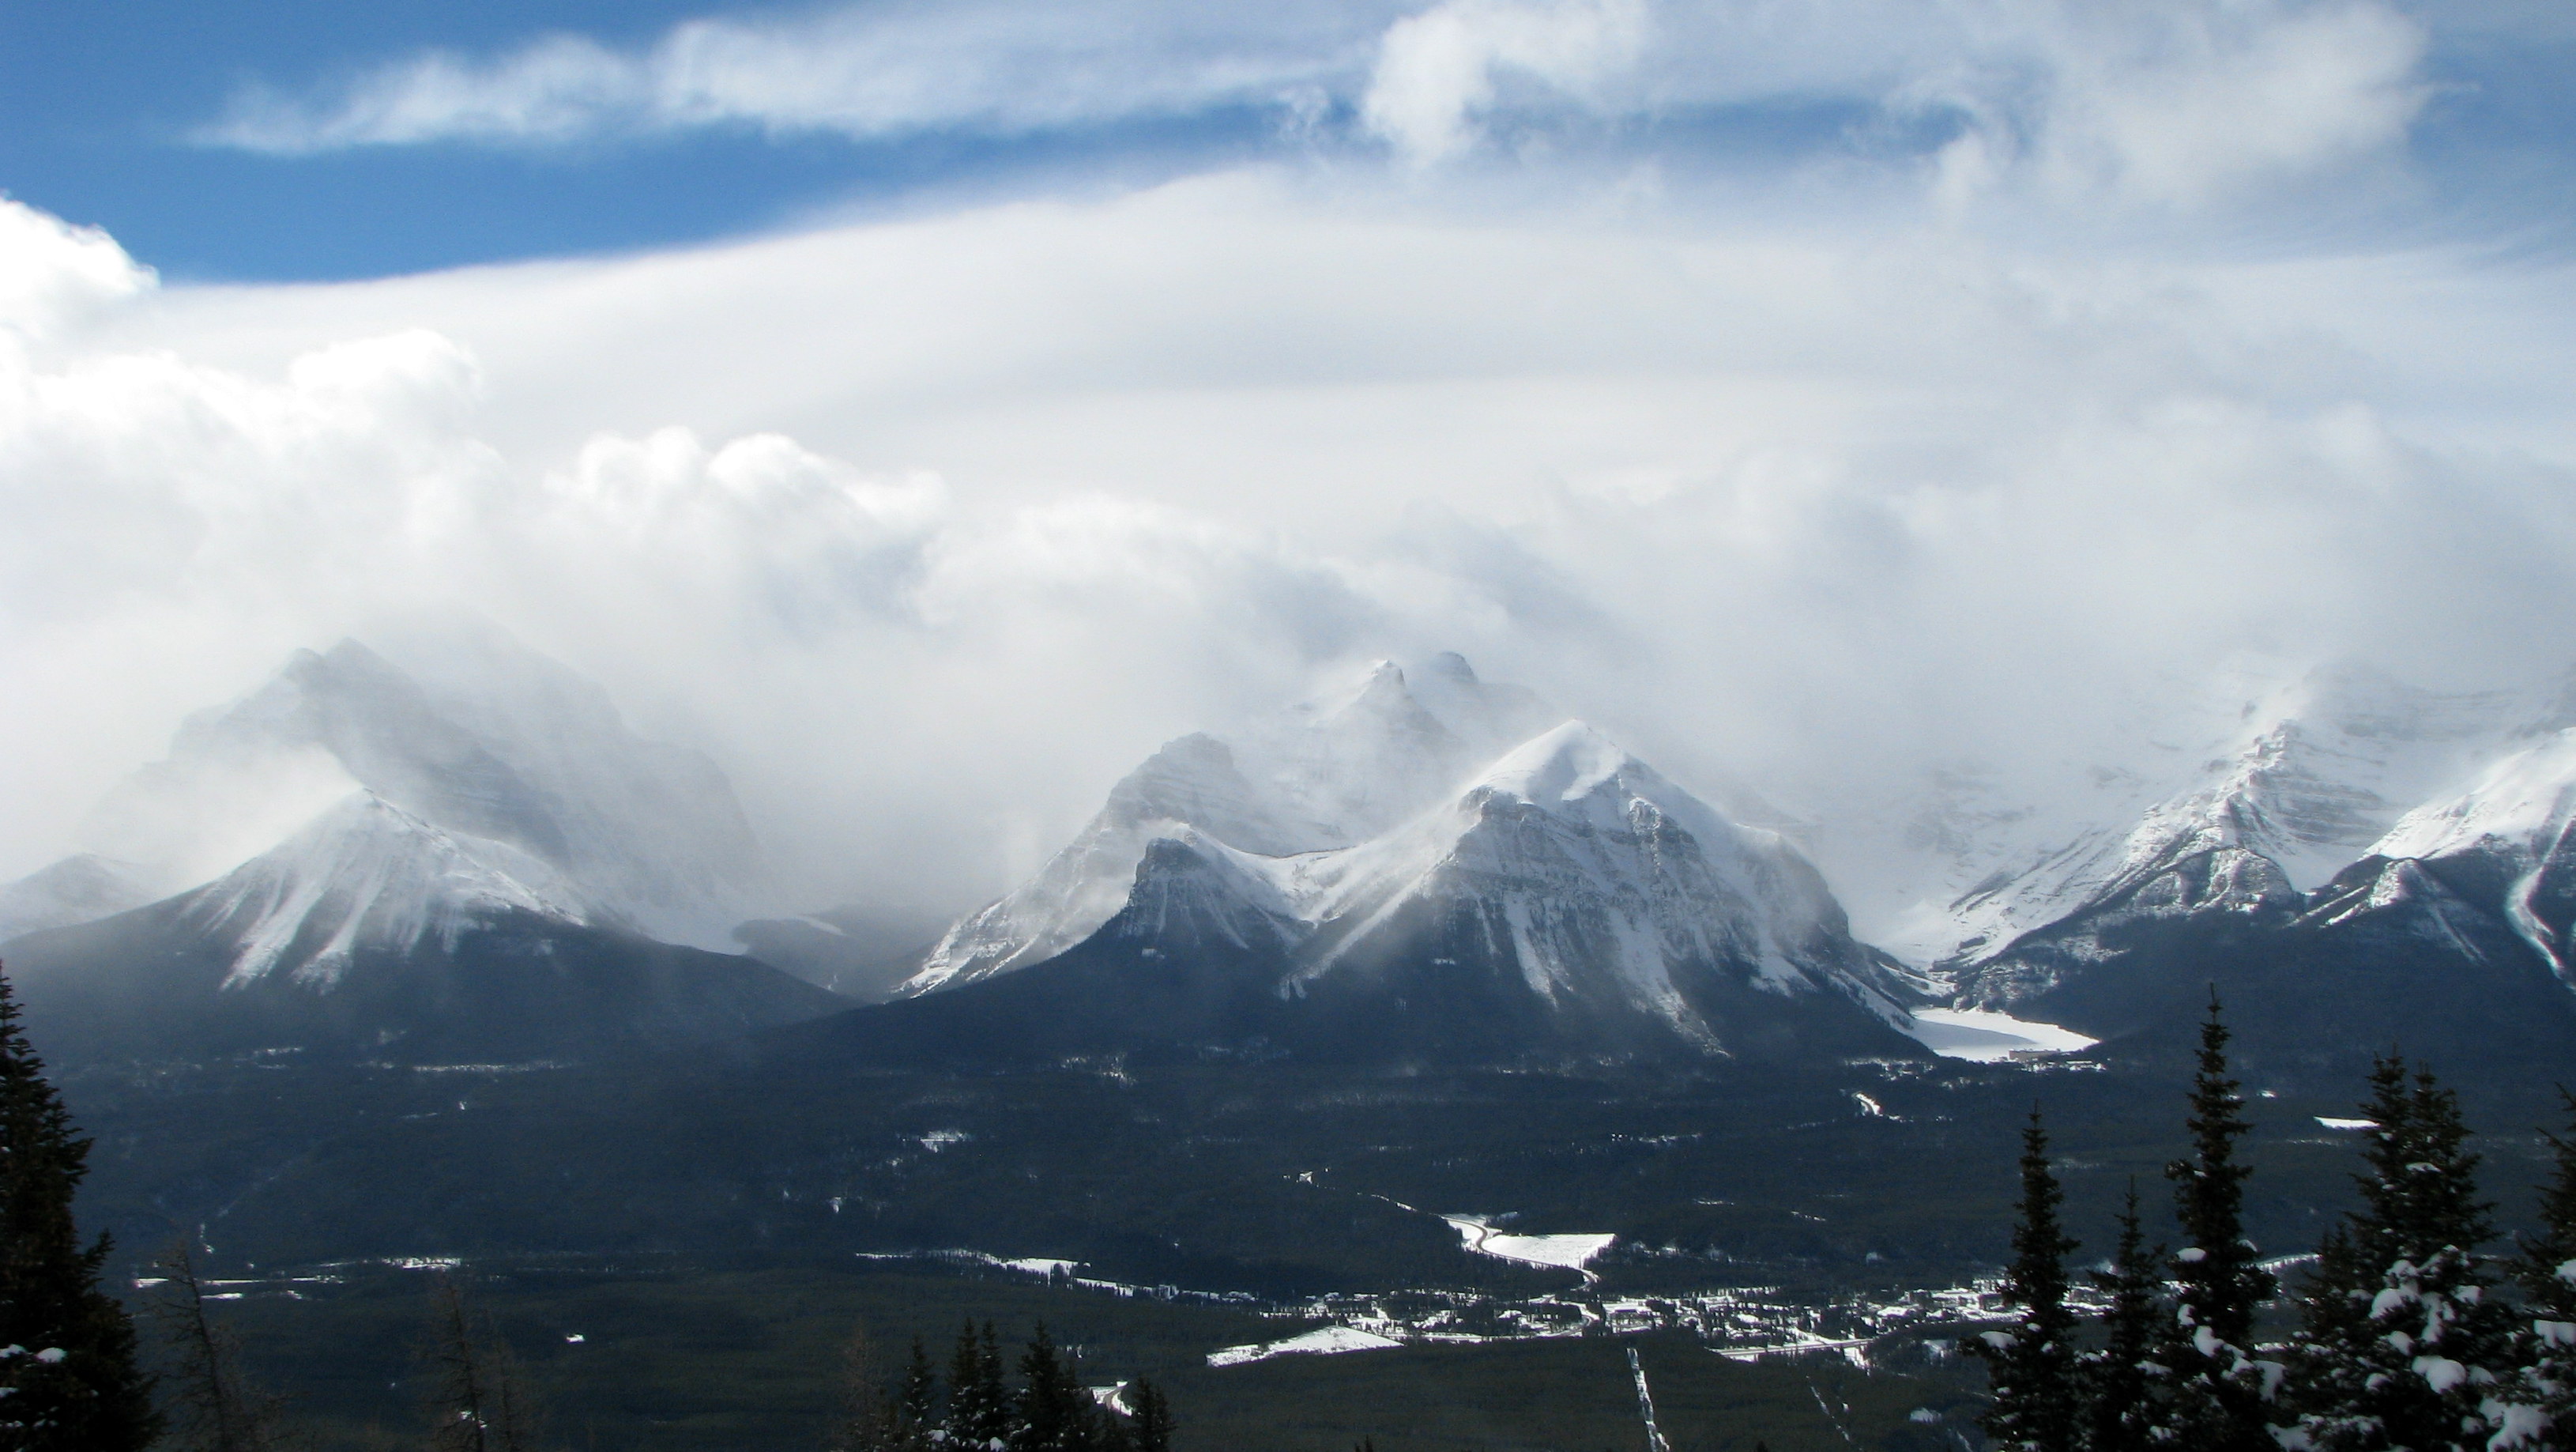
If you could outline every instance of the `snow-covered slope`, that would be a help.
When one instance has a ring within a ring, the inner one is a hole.
[[[953,926],[903,990],[907,995],[968,983],[1054,956],[1098,931],[1126,902],[1148,844],[1186,825],[1212,841],[1265,857],[1323,851],[1368,841],[1434,804],[1500,751],[1559,718],[1526,688],[1482,682],[1463,658],[1448,653],[1409,673],[1391,662],[1378,662],[1346,694],[1249,725],[1230,742],[1199,733],[1171,742],[1114,787],[1104,808],[1032,881]]]
[[[2424,804],[2406,815],[2367,855],[2388,863],[2426,863],[2473,891],[2482,886],[2496,894],[2494,906],[2558,977],[2576,985],[2576,921],[2576,790],[2576,728],[2554,731],[2488,769],[2456,796]]]
[[[1959,968],[1960,1003],[2036,1014],[2097,1035],[2180,1042],[2215,984],[2257,1053],[2313,1067],[2396,1041],[2414,1052],[2505,1061],[2576,1061],[2576,973],[2571,973],[2570,934],[2576,927],[2576,731],[2518,731],[2504,712],[2492,726],[2450,740],[2519,747],[2396,820],[2358,850],[2347,844],[2386,820],[2400,773],[2383,769],[2396,750],[2329,778],[2277,768],[2299,764],[2296,750],[2258,755],[2228,785],[2150,823],[2157,850],[2131,863],[2072,911]],[[2399,748],[2427,744],[2419,716],[2392,721]]]
[[[91,852],[133,863],[136,884],[155,898],[202,885],[281,847],[359,793],[457,840],[503,845],[540,864],[546,877],[563,882],[591,915],[669,940],[721,947],[759,887],[758,847],[720,771],[698,754],[635,737],[596,686],[493,631],[454,631],[403,638],[420,676],[357,641],[295,654],[275,677],[236,701],[191,717],[176,735],[169,756],[136,772],[101,801],[81,833]],[[311,893],[283,891],[280,902],[320,900]]]
[[[1343,851],[1286,860],[1278,874],[1297,917],[1319,925],[1318,950],[1299,968],[1300,981],[1399,954],[1406,934],[1425,921],[1472,922],[1492,953],[1512,963],[1530,992],[1551,1003],[1577,999],[1613,1001],[1666,1022],[1685,1038],[1714,1049],[1722,1040],[1676,975],[1692,969],[1730,971],[1749,986],[1784,996],[1832,991],[1891,1023],[1902,1023],[1910,991],[1875,955],[1851,940],[1841,910],[1812,866],[1775,834],[1737,827],[1582,722],[1566,722],[1511,751],[1452,800],[1381,838]]]
[[[2300,891],[2315,889],[2367,852],[2408,808],[2513,740],[2524,710],[2495,694],[2446,694],[2420,690],[2365,669],[2320,669],[2255,694],[2208,746],[2163,772],[2105,769],[2094,774],[2090,801],[2077,813],[1981,800],[1970,783],[1953,783],[1943,833],[1927,834],[1926,848],[1949,862],[1937,880],[1959,889],[1945,901],[1929,895],[1896,915],[1886,940],[1910,957],[1956,969],[1992,959],[2021,935],[2123,894],[2201,852],[2240,850],[2265,858]]]
[[[409,954],[428,940],[451,953],[461,933],[518,912],[573,926],[591,919],[572,883],[543,859],[506,842],[446,832],[371,793],[357,792],[290,839],[187,897],[188,915],[231,954],[225,986],[233,989],[279,972],[320,991],[333,988],[362,948]]]
[[[1101,923],[1028,948],[1033,974],[982,973],[992,1012],[1046,1018],[1046,1042],[1097,1052],[1156,1034],[1202,1044],[1265,1043],[1323,1055],[1415,1054],[1486,1059],[1536,1055],[1749,1054],[1768,1059],[1912,1052],[1901,1035],[1919,995],[1885,956],[1855,941],[1822,877],[1779,835],[1733,824],[1583,722],[1560,722],[1451,782],[1441,797],[1366,839],[1304,851],[1276,814],[1246,813],[1262,796],[1213,740],[1188,738],[1129,779],[1101,821],[1039,881],[1062,904],[1065,883],[1099,894],[1082,914]],[[938,1040],[972,1042],[996,1031],[965,1002],[923,1021]],[[925,1013],[955,993],[920,995]],[[1170,815],[1192,802],[1200,821]]]

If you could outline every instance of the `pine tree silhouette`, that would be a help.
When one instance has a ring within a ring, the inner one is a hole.
[[[2170,1432],[2198,1452],[2277,1452],[2271,1426],[2282,1417],[2273,1400],[2280,1368],[2256,1358],[2252,1331],[2260,1304],[2274,1290],[2274,1278],[2262,1268],[2242,1225],[2243,1187],[2251,1168],[2236,1161],[2235,1146],[2250,1130],[2225,1051],[2230,1038],[2214,991],[2202,1032],[2188,1122],[2195,1153],[2166,1168],[2175,1185],[2175,1208],[2183,1243],[2169,1263],[2177,1287],[2173,1321],[2156,1360],[2173,1371]]]
[[[1969,1345],[1989,1365],[1994,1401],[1983,1421],[1997,1448],[2017,1452],[2075,1452],[2083,1419],[2074,1341],[2075,1317],[2065,1302],[2068,1284],[2064,1258],[2078,1243],[2063,1233],[2060,1212],[2064,1196],[2050,1168],[2041,1111],[2034,1107],[2023,1137],[2021,1211],[2003,1297],[2022,1311],[2013,1331],[1988,1331]]]
[[[1133,1384],[1128,1398],[1132,1411],[1132,1445],[1135,1452],[1171,1452],[1173,1420],[1166,1397],[1148,1380],[1139,1376]]]
[[[2083,1358],[2083,1394],[2087,1403],[2086,1452],[2144,1452],[2164,1444],[2157,1412],[2170,1398],[2169,1370],[2156,1361],[2167,1311],[2163,1301],[2162,1248],[2146,1249],[2141,1228],[2137,1187],[2132,1180],[2119,1221],[2120,1232],[2109,1268],[2092,1273],[2093,1284],[2108,1297],[2101,1348]]]
[[[23,1032],[20,1010],[4,972],[0,972],[0,1444],[16,1452],[124,1452],[145,1447],[160,1431],[161,1419],[151,1406],[150,1383],[136,1367],[134,1327],[121,1306],[98,1286],[112,1243],[104,1234],[83,1250],[73,1216],[73,1197],[85,1172],[90,1141],[79,1136]]]
[[[2363,1204],[2322,1246],[2318,1270],[2303,1289],[2303,1329],[2293,1344],[2294,1399],[2305,1444],[2322,1452],[2361,1452],[2402,1447],[2414,1452],[2483,1452],[2496,1434],[2497,1390],[2514,1380],[2512,1312],[2485,1294],[2493,1276],[2477,1248],[2495,1236],[2488,1204],[2477,1199],[2477,1156],[2468,1152],[2455,1096],[2424,1070],[2410,1076],[2402,1058],[2382,1057],[2373,1072],[2365,1173],[2357,1177]]]

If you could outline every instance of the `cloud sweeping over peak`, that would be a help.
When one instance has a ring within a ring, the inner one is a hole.
[[[602,684],[642,732],[708,750],[735,779],[803,908],[847,899],[951,909],[1009,885],[1159,742],[1309,695],[1369,661],[1461,650],[1492,678],[1530,683],[1689,785],[1745,781],[1785,810],[1827,820],[1968,760],[2034,782],[2120,761],[2241,658],[2356,659],[2439,685],[2530,682],[2576,660],[2576,439],[2556,393],[2576,325],[2566,264],[2462,243],[2300,247],[1965,227],[1920,195],[1840,223],[1689,199],[1570,208],[1558,186],[1526,198],[1254,168],[1082,200],[1016,200],[673,251],[301,288],[160,286],[111,239],[0,203],[0,244],[15,260],[0,322],[27,342],[0,352],[0,668],[16,703],[0,733],[0,873],[65,851],[82,813],[193,710],[252,687],[294,649],[459,612],[494,621]],[[1499,99],[1535,81],[1491,38],[1461,43]],[[1471,148],[1505,139],[1490,107],[1451,73]],[[1606,104],[1608,69],[1544,81],[1557,104]],[[1649,70],[1674,21],[1655,14],[1631,68]]]

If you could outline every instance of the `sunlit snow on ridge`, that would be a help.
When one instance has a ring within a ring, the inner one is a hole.
[[[1913,1011],[1911,1026],[1902,1030],[1940,1056],[1979,1062],[2001,1062],[2022,1054],[2075,1052],[2091,1047],[2099,1041],[2055,1025],[2017,1019],[1997,1010],[1934,1008]]]

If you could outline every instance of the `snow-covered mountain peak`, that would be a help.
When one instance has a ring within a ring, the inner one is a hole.
[[[1572,806],[1637,795],[1636,786],[1666,785],[1617,743],[1580,720],[1569,720],[1514,749],[1491,767],[1470,788],[1539,805]],[[1645,779],[1632,785],[1631,778]]]
[[[285,970],[299,982],[326,989],[336,984],[360,950],[381,948],[406,953],[434,935],[450,950],[464,929],[518,911],[577,925],[592,918],[578,890],[556,868],[514,844],[448,832],[370,792],[358,792],[334,807],[289,839],[190,896],[187,911],[200,925],[232,944],[231,987]]]
[[[329,806],[360,790],[458,837],[511,844],[582,887],[583,897],[661,939],[722,949],[755,900],[763,876],[757,844],[722,772],[698,753],[642,739],[627,729],[601,688],[493,628],[457,628],[398,636],[404,665],[356,640],[294,653],[273,677],[230,703],[193,715],[175,735],[169,757],[138,770],[100,802],[80,835],[87,851],[140,863],[157,897],[206,883],[282,842]]]
[[[1463,658],[1450,654],[1411,672],[1391,661],[1376,662],[1337,692],[1254,722],[1224,738],[1197,732],[1168,743],[1113,787],[1102,810],[1029,882],[954,925],[900,992],[910,995],[972,981],[1044,960],[1090,937],[1125,905],[1150,844],[1187,827],[1233,851],[1274,859],[1347,848],[1385,835],[1457,795],[1491,758],[1556,719],[1532,691],[1481,681]]]
[[[2565,835],[2576,814],[2576,728],[2560,730],[2487,768],[2459,794],[2427,803],[2410,812],[2370,848],[2368,854],[2393,859],[2430,859],[2491,846],[2525,854],[2547,852]]]
[[[1969,965],[2002,953],[2018,936],[2112,896],[2199,853],[2238,850],[2263,856],[2300,890],[2314,890],[2367,852],[2409,807],[2453,781],[2508,738],[2518,713],[2505,693],[2444,693],[2411,686],[2365,665],[2335,663],[2255,682],[2220,719],[2203,718],[2197,748],[2168,748],[2162,770],[2101,775],[2114,789],[2095,792],[2084,814],[2057,804],[1986,801],[1943,819],[1960,829],[1930,844],[1949,857],[1950,901],[1926,900],[1899,912],[1887,940],[1924,961]]]

